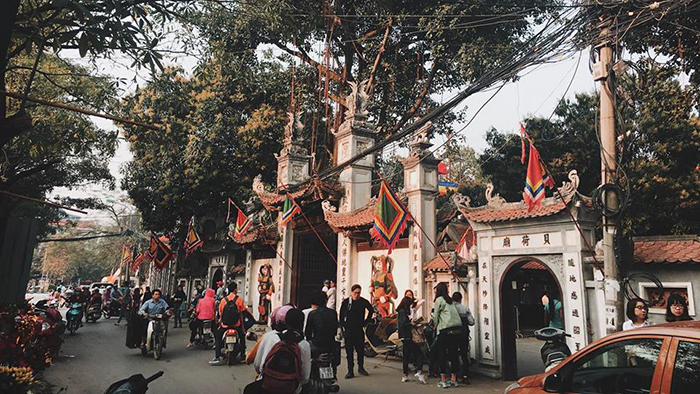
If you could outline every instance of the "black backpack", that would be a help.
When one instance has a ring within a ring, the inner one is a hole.
[[[234,326],[241,322],[240,313],[236,304],[237,296],[235,296],[233,300],[227,300],[222,312],[221,321],[223,325],[230,327]]]

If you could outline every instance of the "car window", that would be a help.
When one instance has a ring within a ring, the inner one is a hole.
[[[647,338],[643,339],[634,339],[616,342],[605,346],[585,356],[574,364],[569,379],[570,392],[577,393],[624,394],[645,394],[649,393],[655,369],[663,340]]]
[[[672,379],[671,394],[682,394],[686,393],[697,392],[700,381],[700,376],[698,372],[700,371],[700,343],[680,341],[678,345]]]

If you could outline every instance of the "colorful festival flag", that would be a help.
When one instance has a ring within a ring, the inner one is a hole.
[[[237,217],[234,230],[234,239],[239,240],[252,224],[252,220],[248,217],[239,209],[238,209]]]
[[[545,187],[554,188],[554,181],[549,177],[548,173],[541,161],[539,153],[533,144],[530,142],[530,151],[527,171],[526,182],[523,195],[524,200],[528,205],[528,212],[540,205],[545,196]]]
[[[121,264],[127,267],[131,264],[132,260],[132,249],[130,245],[124,244],[122,248],[122,255]]]
[[[447,181],[438,181],[438,187],[439,195],[445,195],[450,191],[458,191],[458,184],[453,182]]]
[[[171,250],[168,245],[167,245],[159,239],[156,239],[157,245],[157,249],[154,258],[152,260],[158,270],[162,270],[168,264],[170,260],[173,256],[173,252]]]
[[[150,239],[148,248],[145,255],[145,259],[148,261],[153,261],[158,249],[158,244],[159,240],[157,238],[154,234],[151,234],[151,238]]]
[[[190,220],[186,237],[184,244],[186,255],[193,253],[198,248],[203,245],[203,241],[196,231],[194,224],[194,217]]]
[[[295,215],[301,211],[298,205],[287,195],[283,205],[282,214],[280,218],[280,226],[284,226],[292,220]]]
[[[141,264],[144,258],[144,256],[139,250],[134,257],[133,261],[131,265],[131,271],[136,272]]]
[[[382,180],[376,206],[374,224],[373,228],[370,231],[370,235],[377,241],[388,248],[387,254],[391,253],[402,232],[403,232],[407,223],[408,213],[399,199],[383,179]]]

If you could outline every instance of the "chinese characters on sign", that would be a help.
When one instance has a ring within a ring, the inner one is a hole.
[[[523,235],[522,238],[522,245],[525,246],[529,246],[529,243],[530,239],[528,235]]]
[[[509,237],[504,237],[503,240],[503,247],[509,247],[511,246],[510,239]]]

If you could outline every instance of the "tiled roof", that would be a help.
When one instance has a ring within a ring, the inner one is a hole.
[[[449,263],[453,257],[453,253],[442,253],[437,255],[427,263],[424,267],[424,271],[428,271],[447,272],[451,270],[449,264],[446,264],[445,259]]]
[[[546,270],[546,267],[542,264],[536,261],[530,261],[522,266],[521,269],[540,270]]]
[[[358,230],[368,228],[372,226],[374,222],[374,216],[376,204],[376,199],[371,199],[369,203],[363,207],[350,212],[339,213],[326,210],[324,210],[325,219],[329,226],[336,232]]]
[[[323,181],[317,178],[313,178],[298,189],[288,194],[297,202],[303,205],[309,202],[317,201],[326,199],[336,201],[341,197],[342,186],[337,182],[329,182]],[[257,189],[254,189],[264,207],[269,211],[279,211],[285,200],[287,195],[268,192],[261,188]]]
[[[634,259],[639,262],[646,264],[657,263],[700,263],[700,237],[696,235],[690,235],[688,236],[665,236],[643,237],[634,238]]]
[[[481,207],[461,209],[461,213],[470,221],[482,223],[514,220],[549,216],[562,212],[567,205],[558,198],[550,197],[543,200],[541,206],[535,207],[532,211],[528,211],[528,207],[523,201],[514,203],[505,203],[496,206],[486,205]]]
[[[254,226],[244,233],[240,239],[235,240],[233,236],[233,229],[229,233],[229,237],[239,244],[250,244],[255,242],[259,240],[264,240],[268,241],[277,239],[278,234],[276,225],[273,224],[268,226],[260,225]]]

